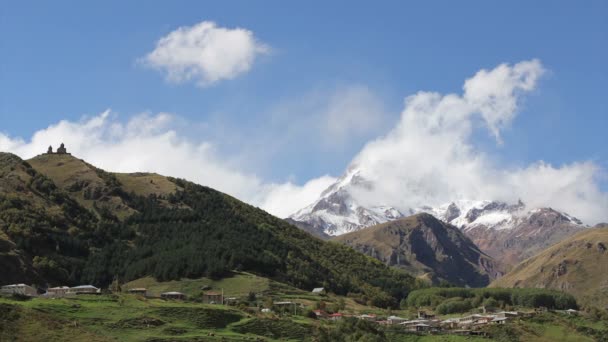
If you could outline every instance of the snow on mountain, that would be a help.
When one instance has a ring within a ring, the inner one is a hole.
[[[402,212],[396,208],[388,205],[380,204],[373,206],[362,206],[353,195],[353,191],[358,187],[364,189],[369,188],[374,185],[362,177],[359,169],[351,166],[346,173],[331,186],[323,192],[317,201],[290,216],[292,222],[302,222],[318,231],[319,235],[336,236],[417,213],[426,212],[467,232],[479,228],[497,230],[509,230],[529,221],[532,216],[547,208],[541,208],[529,209],[520,201],[514,204],[489,200],[458,200],[436,207],[425,206],[417,208],[408,208]],[[554,211],[559,214],[563,221],[576,226],[583,226],[581,221],[565,213]]]
[[[365,179],[357,167],[351,167],[338,181],[324,191],[318,200],[289,217],[288,221],[321,238],[327,238],[344,234],[418,213],[428,213],[443,221],[451,224],[462,230],[483,252],[500,261],[506,269],[520,261],[576,233],[586,227],[581,221],[565,213],[549,208],[528,208],[521,200],[514,204],[490,200],[457,200],[435,207],[425,206],[400,210],[392,206],[381,203],[374,205],[361,205],[354,194],[361,196],[359,190],[372,189],[373,183]]]

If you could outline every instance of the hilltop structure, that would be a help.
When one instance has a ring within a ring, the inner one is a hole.
[[[50,146],[49,147],[46,154],[58,154],[63,155],[65,154],[70,155],[70,153],[68,153],[66,148],[65,147],[64,143],[61,143],[60,147],[58,148],[56,153],[53,152],[53,148],[54,147]]]

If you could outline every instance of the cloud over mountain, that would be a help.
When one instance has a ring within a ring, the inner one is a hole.
[[[576,161],[562,165],[553,165],[542,160],[523,167],[497,162],[498,158],[485,154],[474,145],[473,134],[482,127],[501,144],[501,133],[516,117],[521,105],[521,96],[535,89],[544,69],[539,60],[530,60],[511,65],[502,64],[491,70],[481,70],[464,82],[462,94],[441,94],[434,92],[419,92],[406,98],[405,107],[398,122],[384,135],[367,143],[350,164],[359,168],[364,178],[375,185],[369,189],[360,189],[353,194],[361,205],[389,205],[404,211],[425,205],[436,206],[459,199],[487,199],[514,202],[520,199],[531,207],[551,207],[568,212],[589,224],[608,220],[608,193],[601,191],[598,180],[606,172],[592,161]],[[78,121],[61,121],[37,132],[27,140],[0,133],[0,150],[12,152],[24,158],[30,158],[63,141],[73,154],[109,171],[123,172],[148,171],[187,179],[212,187],[267,210],[283,218],[312,203],[336,179],[328,175],[312,179],[300,185],[290,181],[267,181],[250,171],[232,156],[217,151],[221,141],[194,138],[182,134],[177,124],[179,117],[166,113],[137,115],[124,122],[111,112],[107,112]],[[273,129],[259,132],[248,144],[257,148],[256,141],[264,142],[259,149],[294,148],[288,137],[277,137],[281,127],[285,135],[298,137],[300,130],[316,138],[324,135],[347,141],[349,134],[363,134],[369,127],[378,126],[378,119],[373,113],[383,111],[382,102],[368,89],[361,86],[338,92],[320,105],[309,106],[315,122],[310,122],[304,115],[281,118]],[[323,144],[314,148],[301,146],[304,139],[295,139],[299,149],[311,148],[310,153],[322,153],[330,148]],[[257,157],[251,147],[243,146],[243,151],[251,160]],[[341,126],[341,120],[360,120],[364,123],[351,122]],[[280,113],[295,113],[290,106]],[[268,160],[273,163],[281,160]]]
[[[478,150],[472,142],[472,134],[480,124],[486,127],[500,144],[500,131],[508,126],[516,116],[522,94],[534,90],[544,69],[539,60],[522,61],[514,65],[502,64],[491,70],[482,70],[464,82],[463,94],[442,94],[431,92],[420,92],[407,98],[399,123],[387,134],[367,144],[351,163],[360,169],[364,178],[369,180],[375,185],[370,189],[359,189],[355,195],[362,205],[391,205],[403,210],[427,205],[434,206],[458,199],[488,199],[515,202],[520,199],[532,207],[548,206],[567,211],[589,223],[607,219],[608,194],[600,191],[598,178],[600,170],[593,162],[585,161],[558,166],[539,161],[525,167],[514,167],[496,164],[494,159]]]
[[[181,27],[160,38],[154,50],[141,59],[143,63],[164,73],[168,81],[178,83],[193,81],[202,86],[208,86],[218,81],[232,79],[250,70],[257,56],[268,53],[270,49],[269,46],[257,40],[252,31],[241,28],[230,29],[217,26],[214,22],[204,21],[195,25]]]

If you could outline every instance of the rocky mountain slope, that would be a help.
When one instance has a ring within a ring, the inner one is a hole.
[[[393,207],[381,204],[376,206],[362,205],[357,198],[357,194],[373,187],[373,183],[363,178],[360,171],[355,167],[351,167],[338,181],[323,192],[318,200],[290,216],[289,221],[318,237],[337,236],[421,212],[430,213],[440,220],[458,227],[485,253],[500,261],[508,267],[585,228],[581,221],[565,213],[549,208],[528,208],[520,201],[514,204],[488,200],[459,200],[435,207],[425,206],[410,208],[401,211]]]
[[[498,275],[498,270],[493,259],[481,252],[476,245],[457,228],[441,221],[429,214],[421,213],[339,236],[333,240],[346,244],[363,253],[378,259],[388,265],[404,269],[413,274],[431,279],[436,283],[440,280],[444,280],[455,285],[477,287],[485,286]]]
[[[562,290],[571,293],[576,296],[579,302],[585,304],[604,307],[608,306],[608,223],[595,228],[586,230],[566,239],[517,265],[513,270],[491,284],[492,287],[527,287],[546,288]]]
[[[26,162],[12,154],[0,153],[0,269],[10,271],[0,273],[0,284],[20,282],[36,284],[41,287],[85,283],[106,287],[116,276],[123,282],[150,275],[160,280],[171,280],[204,276],[220,277],[234,270],[242,270],[281,281],[303,289],[322,286],[338,294],[350,293],[377,306],[395,305],[414,285],[414,278],[344,246],[314,238],[282,220],[215,190],[185,181],[153,174],[117,174],[106,172],[68,154],[45,154]]]

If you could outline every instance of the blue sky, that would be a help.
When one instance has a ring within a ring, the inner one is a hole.
[[[606,97],[608,49],[608,3],[604,1],[515,1],[507,2],[469,1],[457,4],[447,1],[385,1],[378,3],[346,1],[289,3],[277,1],[193,1],[139,2],[109,1],[89,3],[58,1],[5,1],[0,16],[0,106],[0,134],[29,141],[34,133],[62,120],[75,122],[110,109],[123,124],[141,113],[171,113],[176,118],[171,127],[191,142],[212,142],[217,153],[240,169],[266,182],[292,181],[296,185],[324,175],[338,176],[367,142],[386,133],[398,123],[405,97],[422,90],[461,94],[463,81],[482,69],[491,69],[500,64],[539,58],[546,71],[535,90],[525,97],[514,121],[501,132],[503,143],[498,145],[486,129],[475,130],[470,143],[502,165],[523,167],[540,159],[556,166],[581,161],[591,161],[603,169],[608,168],[608,107]],[[257,56],[251,68],[236,77],[201,87],[194,82],[169,83],[161,73],[140,61],[155,48],[157,41],[180,27],[188,27],[204,21],[214,21],[218,27],[247,29],[270,50]],[[346,94],[366,97],[365,104],[377,112],[376,120],[353,134],[347,134],[334,143],[306,119]],[[605,179],[599,185],[606,192]]]

